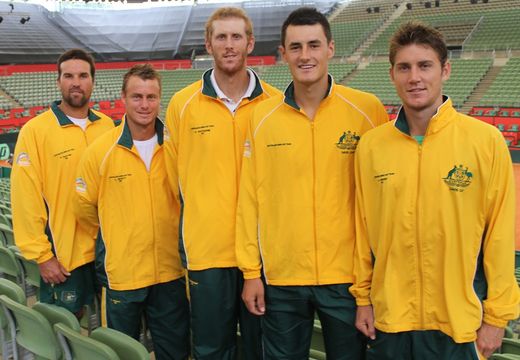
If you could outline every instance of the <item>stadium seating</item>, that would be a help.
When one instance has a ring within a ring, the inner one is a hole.
[[[515,107],[520,108],[520,58],[511,58],[501,70],[494,82],[480,101],[480,106]]]
[[[419,1],[410,1],[411,9],[407,10],[387,27],[365,51],[365,55],[382,54],[388,54],[388,41],[399,25],[404,22],[413,19],[428,23],[437,28],[444,34],[448,45],[452,47],[459,47],[465,50],[489,50],[516,49],[520,48],[520,40],[518,36],[520,25],[516,20],[520,14],[517,0],[496,0],[488,3],[480,2],[472,4],[468,1],[443,1],[439,2],[439,7],[434,6],[434,1],[427,2]],[[430,8],[424,5],[429,2]]]

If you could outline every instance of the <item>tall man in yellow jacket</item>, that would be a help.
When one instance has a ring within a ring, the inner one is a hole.
[[[95,66],[93,58],[82,49],[73,49],[62,54],[58,60],[58,76],[57,85],[62,95],[62,100],[52,103],[50,109],[32,119],[21,129],[16,146],[11,181],[11,194],[15,243],[26,258],[37,262],[41,273],[40,301],[60,305],[80,316],[84,305],[93,302],[94,286],[93,270],[94,252],[93,240],[97,232],[97,228],[82,228],[77,222],[72,210],[72,201],[74,194],[74,180],[76,168],[86,147],[102,134],[114,127],[113,121],[102,113],[89,109],[89,101],[94,86]]]
[[[263,316],[264,353],[265,359],[308,359],[315,311],[321,321],[328,359],[362,359],[364,351],[363,337],[354,326],[356,308],[355,302],[348,289],[353,280],[354,224],[354,155],[358,141],[370,129],[389,120],[383,106],[374,95],[336,84],[328,72],[328,60],[334,56],[334,44],[327,18],[315,9],[300,8],[289,15],[283,25],[280,50],[290,69],[293,79],[284,94],[262,102],[255,108],[250,124],[244,152],[237,218],[237,260],[246,280],[242,296],[251,313]]]
[[[359,307],[356,324],[361,331],[371,338],[367,358],[375,360],[396,359],[477,360],[491,355],[500,345],[507,321],[518,317],[520,299],[519,290],[514,277],[514,183],[510,156],[502,135],[492,126],[457,112],[453,107],[451,99],[442,95],[442,84],[449,78],[451,69],[444,40],[440,32],[423,24],[411,22],[405,24],[394,34],[390,44],[390,76],[403,103],[396,120],[369,132],[360,142],[356,156],[357,256],[355,271],[356,282],[352,289]]]
[[[235,252],[235,228],[239,178],[243,148],[248,120],[255,106],[265,99],[280,92],[258,78],[254,72],[246,67],[246,57],[254,48],[254,39],[251,20],[241,8],[219,8],[209,19],[206,25],[206,49],[214,57],[214,67],[203,74],[203,78],[175,94],[171,100],[167,112],[167,132],[165,136],[166,161],[170,184],[181,204],[181,220],[179,237],[182,261],[188,270],[194,357],[200,360],[219,360],[236,359],[237,318],[239,318],[243,355],[246,360],[261,359],[260,320],[249,314],[240,300],[242,277],[237,267]]]
[[[105,271],[99,278],[103,284],[102,297],[102,320],[104,325],[126,333],[138,340],[142,314],[145,314],[152,337],[156,360],[174,359],[185,360],[189,355],[189,313],[184,276],[176,241],[178,231],[179,209],[167,182],[163,144],[163,124],[157,117],[159,112],[161,91],[160,75],[149,65],[135,65],[124,76],[122,94],[126,112],[121,125],[101,137],[87,149],[80,163],[76,183],[77,194],[75,208],[79,221],[89,226],[100,225],[100,232],[96,254],[96,267]]]

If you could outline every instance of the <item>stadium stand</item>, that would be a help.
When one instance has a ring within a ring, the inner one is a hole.
[[[479,105],[483,106],[506,107],[520,108],[520,58],[511,58],[502,69],[493,83],[481,100]]]
[[[432,25],[444,33],[447,42],[450,47],[470,50],[511,49],[516,49],[520,47],[519,39],[517,35],[520,25],[514,20],[520,13],[517,0],[496,0],[491,2],[477,2],[473,4],[469,1],[448,1],[436,2],[440,5],[436,7],[434,1],[409,1],[410,8],[388,26],[365,51],[364,55],[383,54],[388,54],[388,41],[391,35],[401,23],[413,19],[423,21]]]

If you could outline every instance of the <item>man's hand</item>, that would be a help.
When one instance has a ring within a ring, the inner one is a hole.
[[[487,358],[491,356],[494,352],[497,349],[501,346],[502,340],[504,336],[505,329],[497,327],[487,324],[483,322],[480,329],[477,332],[477,347],[479,351],[483,356]]]
[[[247,279],[244,281],[244,285],[242,293],[242,298],[249,312],[255,315],[265,315],[264,287],[261,278],[256,279]]]
[[[356,314],[356,320],[355,324],[356,328],[366,336],[375,341],[375,336],[374,319],[373,310],[371,305],[366,306],[358,306]]]
[[[67,278],[70,274],[59,262],[56,257],[52,257],[52,258],[42,263],[38,264],[40,272],[41,277],[45,283],[56,284],[65,282]]]

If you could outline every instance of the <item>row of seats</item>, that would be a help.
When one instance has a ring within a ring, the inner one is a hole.
[[[495,80],[486,93],[480,101],[480,105],[482,106],[489,105],[487,106],[499,105],[502,107],[515,107],[520,108],[520,58],[511,58],[500,71]]]
[[[2,352],[6,358],[8,353],[21,358],[27,353],[50,360],[89,360],[93,359],[106,360],[141,360],[150,359],[148,352],[144,346],[132,338],[115,330],[104,328],[97,328],[88,336],[82,334],[80,325],[74,314],[63,308],[53,305],[38,302],[31,307],[27,306],[27,299],[22,289],[14,283],[6,279],[0,279],[0,303],[2,308],[0,312],[0,331],[3,336]]]

